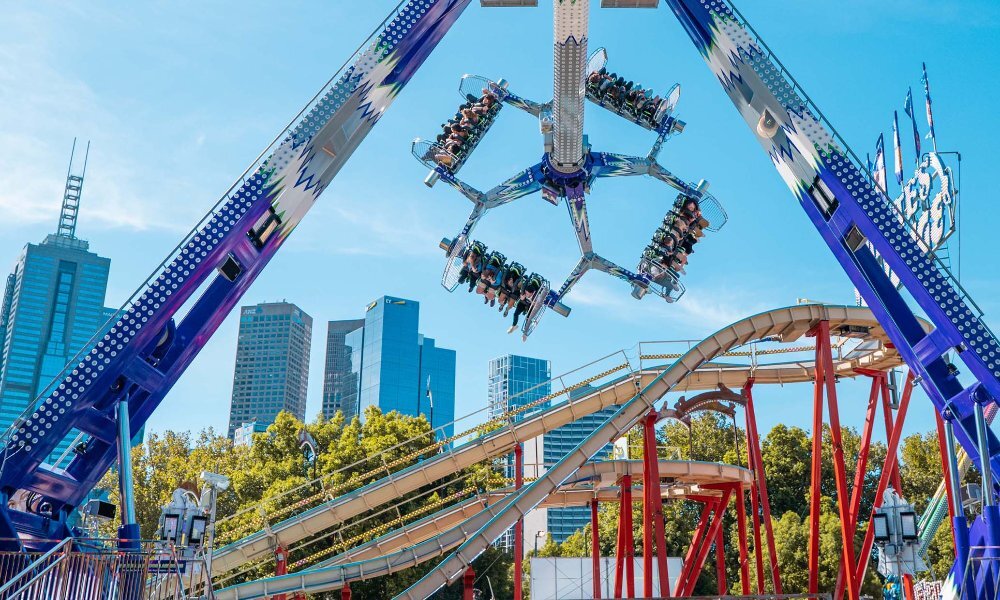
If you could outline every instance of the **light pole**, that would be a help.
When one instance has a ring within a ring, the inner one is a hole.
[[[298,438],[300,445],[300,449],[304,452],[306,460],[312,463],[312,478],[317,479],[317,466],[318,456],[317,447],[318,445],[313,436],[304,428],[299,431]]]

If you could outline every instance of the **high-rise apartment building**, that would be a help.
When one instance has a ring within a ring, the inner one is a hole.
[[[328,326],[326,371],[324,377],[324,415],[329,418],[339,409],[347,419],[363,415],[367,406],[376,406],[384,412],[395,410],[406,415],[425,415],[434,427],[445,426],[444,436],[453,434],[456,356],[455,350],[437,347],[434,339],[419,334],[419,302],[384,295],[367,306],[364,320],[331,321]]]
[[[39,244],[30,243],[25,246],[6,282],[0,312],[0,431],[12,424],[38,396],[50,393],[66,366],[96,335],[115,311],[104,306],[111,260],[90,251],[88,242],[76,237],[76,223],[86,167],[78,174],[73,174],[73,161],[71,157],[58,229]],[[53,457],[59,457],[76,434],[71,434],[55,450]]]
[[[506,355],[491,360],[489,364],[488,381],[488,418],[492,420],[501,417],[509,412],[540,400],[551,393],[551,366],[548,360],[515,355]],[[525,443],[525,475],[531,477],[541,466],[535,464],[542,453],[534,451],[540,440],[533,440]],[[513,478],[515,474],[514,455],[508,455],[497,459],[496,463],[508,478]],[[515,414],[510,417],[513,422],[517,422],[534,413],[547,409],[551,402],[545,401],[534,407]],[[508,529],[493,544],[499,548],[509,549],[513,547],[513,529]]]
[[[312,318],[294,304],[282,301],[241,307],[241,311],[228,434],[232,439],[236,429],[248,423],[255,422],[254,431],[262,432],[273,423],[278,413],[284,410],[301,419],[305,418],[312,326]]]

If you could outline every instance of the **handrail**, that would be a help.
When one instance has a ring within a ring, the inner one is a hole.
[[[61,556],[53,561],[40,571],[35,574],[32,578],[19,588],[10,594],[15,595],[21,593],[24,589],[50,570],[54,566],[58,564],[69,555],[69,551],[75,538],[69,537],[64,539],[36,559],[8,581],[0,586],[0,597],[17,583],[22,578],[38,567],[40,563],[49,559],[58,552],[63,551]]]

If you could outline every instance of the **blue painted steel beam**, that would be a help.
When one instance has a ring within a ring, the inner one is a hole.
[[[64,522],[69,510],[78,505],[115,459],[114,412],[118,399],[128,393],[132,434],[138,431],[248,288],[419,67],[466,8],[471,0],[403,0],[348,62],[277,138],[135,295],[103,338],[92,342],[92,348],[68,366],[61,382],[50,395],[38,398],[28,412],[0,440],[4,459],[0,466],[0,492],[7,498],[18,490],[38,491],[53,508],[51,516],[8,509],[6,500],[0,504],[0,538],[10,538],[17,534],[50,538],[68,535]],[[64,471],[57,471],[42,462],[75,426],[92,434]],[[0,541],[0,550],[21,548],[23,544]]]

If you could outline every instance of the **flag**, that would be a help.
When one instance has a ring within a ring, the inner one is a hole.
[[[908,89],[904,105],[904,110],[911,120],[916,156],[916,163],[919,165],[921,154],[921,143],[917,125],[915,119],[915,115],[913,107],[912,89]]]
[[[877,186],[883,193],[886,193],[886,166],[884,150],[884,135],[880,133],[876,146],[874,179]]]
[[[925,96],[926,116],[929,128],[927,138],[931,140],[933,148],[936,152],[936,142],[931,100],[929,84],[926,68],[926,64],[922,63],[923,72],[922,76],[922,80],[924,87]]]
[[[893,131],[894,155],[895,166],[895,176],[898,184],[902,185],[903,179],[902,154],[898,127],[898,112],[894,110]]]

